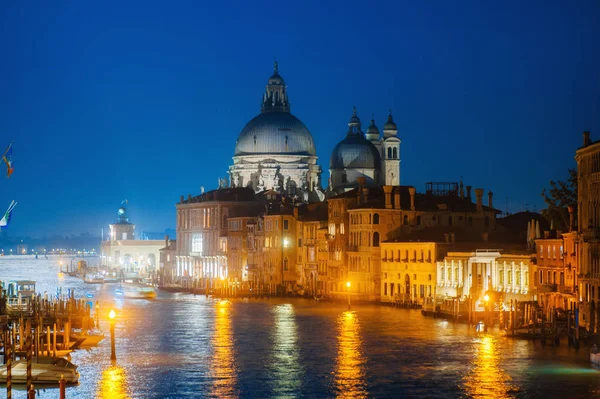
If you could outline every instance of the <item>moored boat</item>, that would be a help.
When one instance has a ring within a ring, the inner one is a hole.
[[[31,370],[32,382],[35,384],[57,384],[61,379],[61,375],[69,383],[76,383],[79,378],[79,374],[77,370],[77,366],[63,358],[43,356],[39,356],[38,358],[34,358],[31,365]],[[24,359],[12,363],[11,372],[11,379],[13,384],[26,383],[27,377],[27,363]],[[0,382],[6,383],[7,373],[7,367],[4,365],[0,367]]]
[[[100,274],[95,274],[90,276],[86,275],[84,276],[83,281],[88,284],[103,284],[104,282],[104,277]]]

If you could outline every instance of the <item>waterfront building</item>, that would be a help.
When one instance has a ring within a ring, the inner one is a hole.
[[[574,231],[562,234],[559,231],[556,238],[535,239],[536,249],[537,283],[538,300],[543,307],[548,308],[555,308],[569,310],[572,304],[578,302],[577,293],[577,271],[578,267],[577,256],[577,232]]]
[[[482,204],[483,189],[476,189],[476,203],[471,202],[471,187],[467,186],[467,194],[465,194],[463,185],[458,183],[427,183],[425,194],[418,193],[413,186],[400,186],[366,187],[366,179],[359,177],[359,188],[345,194],[349,196],[352,192],[356,196],[355,205],[348,209],[349,216],[347,254],[347,277],[352,283],[352,293],[363,299],[379,300],[383,290],[381,262],[382,257],[380,242],[392,240],[408,240],[412,235],[422,232],[427,232],[429,237],[434,237],[433,241],[444,241],[445,234],[474,235],[482,239],[495,229],[496,214],[500,212],[492,207],[492,192],[488,194],[488,207]]]
[[[437,262],[442,261],[447,252],[449,243],[402,241],[388,241],[381,244],[381,265],[382,281],[381,301],[396,303],[414,303],[423,304],[427,299],[436,297],[437,275]]]
[[[142,275],[152,275],[158,272],[157,268],[160,257],[160,250],[164,245],[164,240],[137,240],[135,237],[135,225],[129,221],[128,211],[123,203],[117,212],[117,218],[115,222],[109,225],[109,234],[101,244],[101,264],[106,267],[120,269],[127,272],[133,272]]]
[[[175,259],[176,251],[176,240],[171,240],[169,236],[165,236],[164,247],[159,250],[160,255],[159,259],[160,279],[160,285],[168,284],[176,282],[177,278],[176,273],[176,263]]]
[[[583,135],[583,146],[576,151],[576,155],[578,179],[578,235],[579,239],[578,252],[579,274],[578,272],[579,294],[582,305],[580,309],[580,325],[586,328],[591,333],[599,332],[600,308],[597,303],[600,299],[600,184],[598,184],[600,173],[600,141],[592,142],[589,131],[585,131]]]
[[[518,252],[514,250],[505,252],[498,249],[478,249],[474,251],[463,251],[449,252],[442,261],[437,261],[437,287],[438,299],[457,298],[463,302],[470,298],[473,302],[473,310],[484,310],[486,294],[500,308],[502,304],[507,308],[510,304],[510,300],[527,301],[535,300],[535,266],[532,262],[532,256],[528,251]]]
[[[204,193],[194,197],[189,194],[187,200],[181,195],[180,202],[176,204],[177,222],[177,231],[176,269],[175,274],[179,280],[204,288],[214,289],[221,286],[219,282],[228,277],[227,246],[228,218],[255,212],[263,206],[256,196],[252,188],[241,187],[239,188],[222,188]]]

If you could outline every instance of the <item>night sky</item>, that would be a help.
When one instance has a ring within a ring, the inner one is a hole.
[[[10,179],[0,178],[2,213],[12,199],[17,200],[9,235],[96,234],[114,220],[121,201],[128,198],[132,220],[139,230],[160,232],[175,227],[175,205],[180,196],[216,188],[219,177],[226,177],[237,137],[247,121],[259,113],[261,97],[275,59],[287,84],[293,113],[304,122],[315,138],[324,185],[328,178],[329,157],[334,145],[344,137],[354,104],[365,130],[373,113],[381,130],[391,107],[401,140],[401,184],[424,190],[426,181],[460,181],[495,192],[495,207],[513,212],[542,209],[541,191],[551,179],[566,178],[585,130],[591,130],[593,139],[600,139],[600,3],[596,0],[585,1],[411,2],[261,2],[139,1],[98,2],[76,1],[3,1],[0,10],[0,147],[14,139],[15,172]]]

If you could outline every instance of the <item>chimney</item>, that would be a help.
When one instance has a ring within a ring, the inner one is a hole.
[[[368,201],[369,189],[367,188],[363,188],[363,197],[362,197],[364,202],[367,202]]]
[[[472,201],[471,192],[472,186],[466,186],[467,193],[467,197],[470,202]]]
[[[400,188],[398,187],[394,192],[394,208],[397,209],[401,209],[400,198]]]
[[[192,198],[190,193],[189,195],[188,193],[188,201],[191,201],[191,197]]]
[[[583,147],[585,147],[591,144],[590,133],[590,131],[584,131],[583,134]]]
[[[167,235],[165,235],[165,247],[168,247],[169,245],[169,236]]]
[[[180,203],[183,203],[184,199],[184,197],[182,194],[180,197]]]
[[[451,243],[455,243],[455,234],[456,233],[452,232],[450,234],[450,241]]]
[[[482,238],[484,242],[488,242],[488,232],[483,232],[482,234]]]
[[[448,243],[450,242],[450,235],[448,233],[444,233],[445,242]]]
[[[544,238],[546,239],[550,238],[550,231],[546,230],[544,232]]]
[[[493,192],[489,191],[488,194],[488,206],[489,208],[493,208],[493,202],[492,200],[493,196]]]
[[[409,187],[410,201],[410,208],[413,212],[415,209],[415,197],[416,189],[413,187]]]
[[[385,208],[388,209],[392,209],[392,191],[393,187],[388,185],[384,185],[383,188],[383,190],[385,194]]]
[[[480,188],[476,188],[475,191],[477,207],[477,212],[481,212],[482,210],[482,198],[484,190]]]
[[[571,205],[568,206],[569,218],[569,231],[573,231],[574,229],[574,207]]]
[[[296,219],[298,219],[299,211],[299,207],[295,206],[293,209],[293,214]]]
[[[459,194],[461,199],[464,199],[465,196],[464,187],[462,180],[460,182],[460,189]]]

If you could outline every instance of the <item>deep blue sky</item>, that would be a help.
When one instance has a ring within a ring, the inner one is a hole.
[[[402,139],[401,183],[423,190],[426,181],[459,181],[495,192],[495,205],[504,210],[507,196],[510,213],[544,206],[540,194],[550,179],[565,178],[584,130],[591,130],[593,139],[600,139],[600,6],[598,1],[393,2],[255,2],[143,1],[94,2],[78,1],[2,2],[0,10],[0,146],[14,139],[15,172],[9,180],[0,179],[2,209],[13,199],[18,200],[9,234],[97,233],[114,219],[121,199],[129,199],[132,220],[140,230],[159,231],[175,226],[175,205],[181,195],[216,188],[218,177],[225,177],[239,132],[259,111],[262,93],[276,58],[287,84],[293,112],[307,125],[315,139],[324,182],[328,179],[329,156],[336,143],[344,137],[353,104],[366,126],[373,112],[381,128],[391,107]]]

